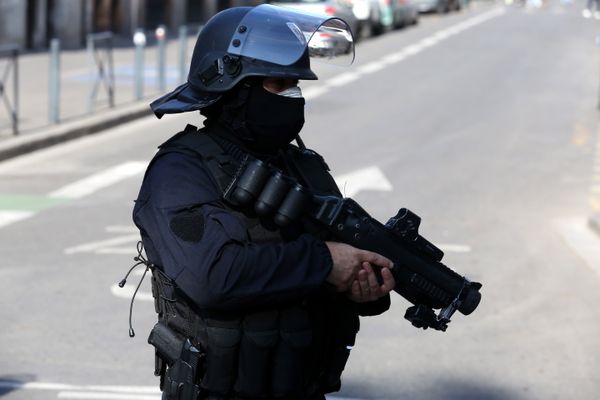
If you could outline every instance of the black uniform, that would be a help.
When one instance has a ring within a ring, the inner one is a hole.
[[[208,136],[233,162],[247,152],[221,124],[199,131],[188,129],[164,144],[147,171],[134,211],[134,220],[140,230],[149,261],[156,266],[157,298],[171,298],[158,310],[160,319],[184,336],[189,337],[203,351],[211,352],[211,346],[223,338],[230,340],[218,351],[230,353],[211,364],[210,353],[203,368],[202,387],[209,393],[227,398],[236,395],[241,398],[321,398],[322,394],[339,389],[340,377],[357,331],[359,314],[375,315],[389,308],[389,296],[377,302],[360,306],[347,300],[344,294],[337,294],[325,281],[332,267],[331,254],[317,232],[300,222],[280,231],[266,219],[261,221],[251,211],[234,209],[224,202],[217,182],[205,159],[186,143],[185,136]],[[298,159],[309,158],[310,165],[323,165],[322,171],[298,177],[306,186],[327,192],[324,182],[334,183],[317,154],[290,146],[288,151],[261,157],[293,176]],[[165,283],[174,290],[165,295]],[[338,190],[333,183],[328,194]]]

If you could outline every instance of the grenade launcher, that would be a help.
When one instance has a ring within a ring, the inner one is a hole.
[[[405,313],[405,317],[416,327],[425,329],[429,327],[438,330],[445,331],[452,315],[458,310],[464,315],[468,315],[476,309],[481,299],[480,283],[469,281],[441,263],[443,252],[418,233],[420,217],[404,207],[384,225],[374,219],[351,198],[342,199],[333,197],[316,197],[317,206],[312,214],[313,218],[325,226],[337,240],[359,248],[375,252],[385,256],[394,262],[394,267],[391,271],[396,281],[395,291],[413,304]],[[437,316],[432,309],[442,309]]]
[[[381,254],[394,262],[394,267],[391,271],[396,281],[395,291],[413,304],[406,312],[405,317],[416,327],[425,329],[430,328],[445,331],[452,316],[457,310],[467,316],[476,309],[481,299],[480,283],[470,281],[441,263],[443,252],[419,234],[420,217],[404,207],[384,225],[373,218],[352,199],[332,196],[317,196],[291,178],[262,161],[254,159],[245,161],[223,195],[225,199],[234,204],[250,207],[260,216],[270,216],[277,225],[286,226],[304,215],[328,230],[336,240],[366,250]],[[440,309],[439,314],[434,313],[434,309]]]

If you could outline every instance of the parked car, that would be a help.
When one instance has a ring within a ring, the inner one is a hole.
[[[419,15],[419,9],[416,0],[392,0],[393,4],[393,24],[394,28],[400,28],[408,25],[412,25],[418,23]]]
[[[461,9],[461,0],[415,0],[418,8],[420,12],[428,12],[445,13],[453,10],[457,11]]]
[[[359,22],[357,36],[374,36],[379,35],[393,27],[393,14],[391,4],[391,0],[352,0],[354,14]]]
[[[302,10],[308,12],[338,17],[347,22],[354,36],[354,40],[358,40],[359,25],[359,21],[354,15],[352,3],[347,0],[272,0],[268,2],[274,5]]]

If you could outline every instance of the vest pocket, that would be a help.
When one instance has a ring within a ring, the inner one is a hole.
[[[223,320],[216,320],[206,318],[207,329],[206,370],[202,382],[202,387],[210,393],[225,396],[229,395],[232,391],[237,369],[238,351],[241,333],[239,319]]]
[[[269,396],[268,387],[271,376],[271,358],[273,350],[277,343],[279,334],[278,329],[278,311],[268,311],[247,315],[243,321],[243,331],[241,340],[238,372],[235,387],[235,393],[242,397],[261,398],[266,398]]]
[[[298,307],[284,310],[281,312],[279,329],[280,339],[277,345],[273,359],[271,387],[271,391],[274,398],[297,399],[303,399],[304,395],[307,360],[307,351],[311,343],[313,335],[309,318],[307,312],[303,309]]]
[[[348,303],[339,302],[339,308],[334,314],[330,314],[332,324],[329,328],[333,334],[330,349],[325,364],[325,372],[322,378],[322,386],[325,393],[327,393],[340,390],[341,384],[341,377],[349,357],[351,351],[355,343],[355,339],[360,327],[359,323],[359,319],[352,306]]]

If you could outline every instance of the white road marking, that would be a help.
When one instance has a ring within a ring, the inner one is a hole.
[[[320,84],[303,90],[304,99],[311,100],[317,98],[322,95],[327,93],[331,88],[345,85],[354,81],[365,75],[377,72],[386,66],[400,62],[411,56],[418,54],[427,48],[431,47],[463,31],[506,13],[506,11],[503,7],[499,7],[466,20],[453,26],[442,30],[422,39],[418,42],[408,46],[396,53],[390,54],[363,66],[357,68],[352,72],[345,72]]]
[[[92,392],[78,392],[76,391],[72,392],[64,391],[58,393],[57,397],[60,399],[71,399],[94,400],[161,400],[161,395],[138,395],[123,393],[114,393]]]
[[[390,54],[382,58],[381,61],[387,65],[396,63],[402,61],[408,56],[402,51],[399,52]]]
[[[325,93],[329,90],[323,83],[318,83],[319,86],[314,86],[304,89],[302,89],[303,97],[308,100],[319,97],[320,96]]]
[[[419,43],[408,46],[402,51],[407,55],[414,55],[422,51],[423,50],[423,46]]]
[[[10,211],[0,210],[0,227],[6,226],[15,222],[29,218],[35,214],[33,211]]]
[[[59,391],[58,398],[74,399],[125,400],[160,400],[160,391],[158,386],[120,386],[108,385],[104,386],[94,385],[74,385],[61,383],[41,382],[0,381],[0,388],[6,389]],[[326,396],[328,400],[362,400],[357,398],[342,397],[336,396]]]
[[[381,61],[375,61],[358,67],[357,69],[360,74],[368,74],[373,73],[385,68],[386,64]]]
[[[364,190],[388,191],[392,191],[393,189],[392,185],[383,173],[379,167],[375,166],[365,168],[350,173],[335,177],[336,184],[339,186],[342,192],[345,197],[352,197]]]
[[[121,236],[114,238],[108,239],[100,241],[91,242],[69,248],[65,249],[64,252],[66,254],[72,254],[86,252],[96,252],[106,248],[110,248],[112,246],[119,245],[127,243],[137,243],[140,239],[140,234],[132,234],[130,235]],[[131,253],[134,254],[135,252],[135,247],[131,247]]]
[[[358,73],[354,72],[347,72],[336,76],[332,78],[327,81],[327,86],[334,87],[338,86],[342,86],[355,80],[357,80],[360,76]]]
[[[443,252],[465,253],[468,253],[472,251],[471,247],[467,245],[453,244],[436,244],[436,247],[440,248]]]
[[[111,233],[131,233],[129,234],[137,233],[139,232],[136,226],[128,225],[126,226],[107,226],[105,229],[106,232]]]
[[[43,382],[27,382],[5,381],[0,381],[0,388],[11,389],[41,390],[58,391],[93,391],[130,393],[147,394],[156,394],[160,393],[158,387],[150,386],[124,386],[108,385],[104,386],[96,385],[74,385],[61,383]]]
[[[147,162],[132,161],[121,164],[65,186],[50,193],[49,197],[57,198],[78,199],[91,194],[99,190],[107,187],[132,176],[143,173],[147,166]]]
[[[448,32],[444,31],[438,31],[432,36],[431,37],[439,41],[444,40],[451,36]]]
[[[587,218],[570,218],[568,219],[562,219],[554,221],[555,225],[565,241],[585,262],[590,268],[600,275],[600,237],[589,227]]]
[[[421,44],[424,48],[432,46],[436,44],[440,41],[440,39],[434,36],[431,36],[424,39],[420,42]]]

